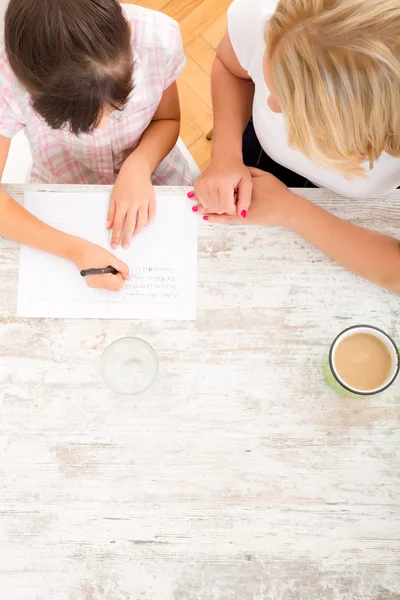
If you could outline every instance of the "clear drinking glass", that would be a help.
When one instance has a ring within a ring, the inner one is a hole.
[[[101,364],[101,370],[104,381],[112,390],[119,394],[128,395],[138,394],[145,391],[152,385],[156,378],[158,373],[158,358],[154,349],[146,342],[138,338],[122,338],[112,343],[105,351],[102,357]]]

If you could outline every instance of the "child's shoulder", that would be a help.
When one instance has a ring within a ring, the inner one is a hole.
[[[4,32],[0,36],[0,74],[2,85],[5,82],[12,81],[10,80],[15,79],[15,77],[12,72],[8,61],[6,52],[5,47]]]
[[[0,84],[1,86],[0,91],[3,98],[8,98],[14,101],[25,101],[26,92],[19,82],[10,67],[5,48],[4,36],[3,32],[0,36]]]
[[[159,48],[167,50],[171,50],[171,44],[175,42],[178,37],[180,40],[180,34],[179,25],[170,17],[160,12],[134,5],[128,4],[123,4],[123,9],[125,14],[131,25],[133,38],[135,47],[142,46]]]

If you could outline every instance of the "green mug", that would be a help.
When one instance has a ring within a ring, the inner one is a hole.
[[[389,388],[396,380],[400,371],[400,355],[398,347],[390,336],[379,328],[368,325],[357,325],[348,328],[341,332],[335,339],[330,348],[329,354],[323,365],[323,372],[325,380],[328,386],[340,395],[345,397],[356,398],[363,396],[370,396],[378,394]],[[390,373],[382,385],[377,388],[362,391],[352,387],[341,378],[337,371],[335,363],[335,357],[338,346],[345,339],[356,334],[368,334],[374,336],[385,345],[390,355],[392,363]]]

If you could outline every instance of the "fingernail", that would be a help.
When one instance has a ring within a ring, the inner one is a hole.
[[[112,241],[111,247],[114,249],[118,248],[117,247],[117,243],[113,242]]]
[[[241,213],[241,217],[244,219],[245,219],[247,215],[247,211],[245,210],[244,209]]]
[[[127,243],[123,243],[122,247],[125,249],[128,249],[129,248],[129,244]]]
[[[189,192],[187,195],[187,196],[189,199],[193,199],[195,197],[195,193],[193,192]]]
[[[198,206],[193,206],[192,209],[193,212],[198,212],[199,209]]]
[[[209,218],[206,214],[203,218],[203,220],[208,221],[209,219]]]

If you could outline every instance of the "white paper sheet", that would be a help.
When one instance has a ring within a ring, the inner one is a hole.
[[[179,320],[194,320],[196,315],[197,255],[198,221],[185,195],[179,196],[158,195],[157,200],[157,217],[153,223],[134,239],[129,250],[118,249],[115,254],[130,266],[131,280],[126,283],[122,291],[118,293],[89,289],[75,265],[57,257],[26,247],[21,247],[18,302],[18,316],[25,317],[80,318],[113,318]],[[105,227],[110,193],[76,193],[26,192],[25,197],[25,208],[48,224],[60,230],[86,239],[111,251],[110,234]]]

